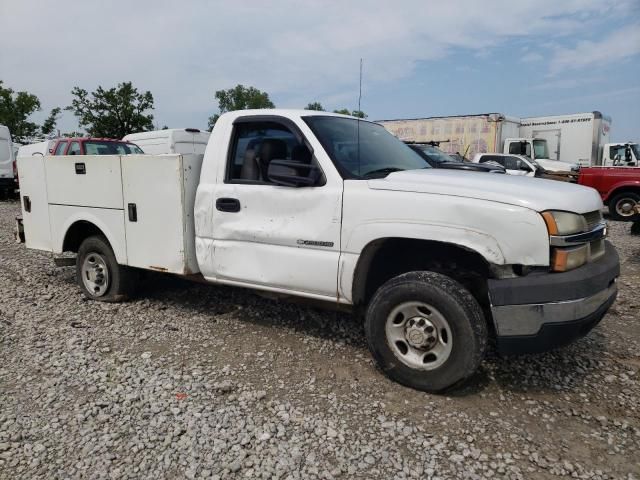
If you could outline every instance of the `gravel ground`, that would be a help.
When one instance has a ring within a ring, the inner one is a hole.
[[[54,269],[50,256],[12,243],[13,217],[20,211],[17,202],[0,202],[0,478],[472,478],[640,478],[640,325],[640,236],[629,236],[629,224],[611,222],[610,237],[618,248],[623,262],[619,299],[604,321],[589,335],[568,348],[543,355],[506,359],[491,354],[469,386],[448,396],[427,395],[392,383],[376,370],[364,343],[362,327],[349,316],[266,299],[240,289],[195,284],[162,275],[148,277],[138,298],[125,304],[103,304],[84,300],[74,282],[74,268]]]

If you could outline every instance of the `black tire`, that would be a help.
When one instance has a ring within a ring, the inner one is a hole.
[[[368,306],[365,321],[365,333],[369,348],[380,369],[391,379],[401,384],[418,390],[435,393],[460,385],[475,372],[484,358],[488,337],[487,326],[481,307],[469,291],[456,281],[442,274],[425,271],[416,271],[407,273],[393,278],[381,286],[375,294]],[[452,345],[447,358],[442,365],[430,370],[412,367],[404,363],[394,351],[387,340],[386,328],[387,320],[395,309],[400,308],[410,302],[422,302],[431,306],[438,311],[448,324],[451,334]]]
[[[134,292],[137,278],[137,274],[135,270],[118,264],[112,249],[105,237],[101,236],[93,236],[84,240],[79,248],[76,263],[76,276],[77,282],[85,296],[90,299],[106,302],[119,302],[127,300]],[[107,281],[101,285],[100,292],[91,290],[82,278],[85,273],[83,266],[87,260],[93,258],[99,258],[100,262],[104,264],[101,268],[106,269],[106,276]]]
[[[640,194],[634,192],[628,191],[616,194],[608,203],[609,214],[613,220],[622,221],[633,221],[639,219],[639,215],[635,212],[634,207],[640,203]],[[625,203],[632,206],[632,211],[627,215],[620,213],[623,210],[621,206]]]

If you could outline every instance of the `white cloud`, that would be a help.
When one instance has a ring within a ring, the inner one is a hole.
[[[359,58],[364,57],[364,87],[409,76],[418,63],[442,58],[459,48],[482,55],[514,38],[529,38],[547,41],[582,30],[590,22],[622,14],[634,6],[634,0],[612,0],[605,6],[598,0],[523,0],[516,2],[508,0],[407,1],[277,0],[266,2],[197,0],[181,2],[149,0],[98,2],[63,0],[0,0],[0,16],[4,19],[0,58],[1,78],[12,88],[30,90],[41,98],[44,109],[70,104],[70,89],[76,85],[91,90],[129,80],[140,89],[153,91],[156,102],[156,117],[160,125],[204,127],[207,116],[215,111],[214,91],[241,83],[253,85],[270,93],[279,106],[300,106],[317,99],[329,108],[354,105],[357,92]],[[567,63],[563,51],[557,51],[555,69]],[[64,121],[76,127],[68,113]]]
[[[573,48],[556,48],[550,64],[550,74],[554,75],[567,70],[579,70],[594,67],[601,68],[615,63],[640,53],[640,22],[619,28],[617,24],[612,24],[612,32],[598,41],[581,41]]]

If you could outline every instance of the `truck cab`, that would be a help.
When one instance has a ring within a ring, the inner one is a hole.
[[[535,161],[546,170],[550,172],[573,172],[577,171],[579,167],[577,163],[572,163],[550,159],[548,144],[546,139],[538,138],[506,138],[504,144],[504,154],[522,155],[530,158]]]
[[[130,142],[117,139],[79,137],[77,138],[62,138],[57,140],[52,148],[49,149],[49,154],[54,156],[63,155],[112,155],[135,154],[140,154],[145,153],[138,146]]]
[[[638,167],[640,166],[640,145],[637,143],[626,142],[628,143],[609,143],[604,145],[602,151],[602,165],[607,166],[615,166]]]

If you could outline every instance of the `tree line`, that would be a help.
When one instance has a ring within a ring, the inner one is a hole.
[[[121,138],[131,133],[154,130],[154,98],[150,91],[138,91],[131,82],[123,82],[114,87],[106,89],[99,85],[93,93],[78,87],[71,89],[72,101],[64,110],[72,112],[78,120],[78,124],[92,137]],[[63,107],[54,107],[41,125],[29,120],[34,113],[41,110],[41,103],[37,96],[26,91],[15,91],[0,80],[0,124],[8,127],[14,140],[21,143],[31,138],[50,135],[55,132]],[[212,129],[220,115],[228,111],[250,109],[275,108],[275,104],[271,100],[268,93],[251,86],[237,85],[229,89],[216,91],[214,96],[218,103],[219,112],[208,118],[208,129]],[[362,111],[343,108],[332,112],[363,118],[368,116]],[[308,104],[306,110],[326,111],[321,104],[316,101]],[[68,132],[64,136],[83,136],[81,132]]]

